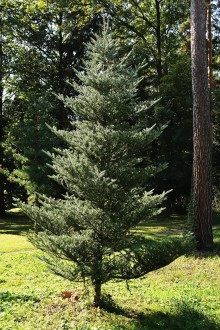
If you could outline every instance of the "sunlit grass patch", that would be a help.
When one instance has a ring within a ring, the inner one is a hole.
[[[218,218],[214,223],[214,233],[216,245],[214,252],[205,254],[196,252],[190,256],[184,256],[177,259],[169,265],[156,271],[152,272],[141,278],[128,282],[129,291],[125,282],[110,282],[102,287],[105,298],[105,309],[95,309],[91,306],[92,296],[92,291],[75,302],[68,299],[62,299],[61,292],[68,290],[77,290],[82,288],[81,284],[65,280],[50,273],[45,264],[36,257],[43,252],[35,250],[27,240],[26,235],[32,227],[31,223],[22,218],[14,219],[10,217],[10,222],[6,219],[5,228],[0,227],[2,234],[0,232],[0,330],[30,330],[34,329],[47,330],[71,329],[76,330],[165,330],[216,330],[220,328],[220,309],[219,305],[220,289],[220,258],[218,254],[220,241],[219,224]],[[170,219],[159,219],[138,227],[138,234],[161,239],[167,235],[175,236],[185,228],[185,218],[174,217]],[[17,231],[18,235],[7,234],[7,227]]]
[[[4,253],[21,251],[28,250],[33,250],[34,248],[34,246],[29,242],[28,241],[26,236],[22,236],[7,234],[1,234],[0,237],[0,253]]]

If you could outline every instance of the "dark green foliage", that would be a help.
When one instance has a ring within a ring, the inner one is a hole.
[[[152,122],[168,123],[168,127],[160,137],[154,147],[153,155],[158,157],[159,161],[168,163],[168,167],[161,173],[153,179],[155,187],[160,191],[172,189],[165,203],[167,213],[173,212],[186,211],[186,207],[189,201],[192,170],[192,93],[190,65],[190,58],[185,54],[180,54],[176,62],[171,65],[169,73],[163,77],[159,90],[161,98],[160,102],[152,110],[152,116],[148,120]]]
[[[55,185],[48,177],[51,171],[46,164],[48,157],[41,150],[47,148],[51,149],[58,144],[58,140],[55,136],[51,136],[50,130],[46,126],[46,122],[55,122],[51,115],[51,107],[49,103],[39,95],[34,93],[30,93],[26,95],[26,99],[16,100],[15,101],[17,108],[17,113],[14,114],[14,122],[8,125],[5,129],[7,134],[7,138],[4,144],[6,156],[13,160],[13,165],[8,174],[9,178],[23,187],[24,187],[30,200],[36,203],[36,190],[40,193],[46,193],[53,196],[57,193],[58,189],[55,189]]]
[[[75,69],[80,67],[84,53],[85,42],[89,40],[92,31],[97,29],[98,18],[90,5],[83,1],[71,1],[61,0],[57,1],[7,0],[2,0],[0,4],[0,93],[0,135],[0,142],[4,142],[4,150],[0,148],[0,164],[3,164],[4,172],[0,177],[0,207],[4,209],[3,200],[5,189],[8,196],[12,194],[18,198],[22,189],[24,200],[28,194],[29,199],[36,200],[35,191],[42,193],[46,192],[50,195],[60,195],[60,190],[56,184],[49,182],[47,175],[50,171],[45,165],[47,157],[42,153],[42,149],[50,150],[57,145],[55,137],[53,139],[45,123],[46,122],[64,129],[69,128],[69,111],[59,99],[54,97],[54,93],[62,93],[66,95],[74,95],[76,91],[66,82],[76,78]],[[4,113],[4,124],[1,120],[1,113]],[[10,206],[9,197],[6,205]],[[7,182],[5,177],[10,178]]]
[[[88,46],[87,54],[88,58],[84,63],[84,68],[77,74],[83,85],[73,84],[78,96],[74,98],[65,98],[60,94],[60,98],[73,112],[73,130],[67,131],[51,128],[55,134],[64,140],[69,147],[65,149],[56,149],[54,154],[48,153],[52,162],[51,167],[54,171],[53,179],[63,186],[67,192],[63,199],[58,200],[44,196],[40,196],[41,208],[22,205],[24,211],[44,230],[38,236],[34,236],[31,240],[35,245],[49,254],[45,259],[54,272],[66,278],[76,281],[84,281],[91,280],[95,291],[94,302],[96,306],[100,306],[101,292],[101,285],[111,279],[129,279],[139,277],[154,269],[164,266],[183,253],[188,249],[188,244],[181,241],[174,241],[170,243],[156,243],[135,235],[132,229],[141,222],[146,220],[159,213],[161,204],[166,194],[154,195],[148,180],[166,167],[163,165],[155,166],[146,152],[161,133],[163,128],[153,126],[149,128],[145,128],[145,115],[147,111],[147,103],[137,101],[137,88],[139,83],[138,69],[129,66],[129,56],[120,58],[117,43],[108,32],[106,23],[102,35],[94,38]]]

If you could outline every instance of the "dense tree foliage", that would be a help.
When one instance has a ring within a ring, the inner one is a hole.
[[[7,93],[11,97],[5,105],[9,122],[6,128],[6,140],[4,144],[7,158],[10,162],[3,166],[8,167],[10,174],[10,179],[24,186],[28,194],[35,190],[36,186],[43,187],[48,185],[47,175],[49,169],[39,170],[44,167],[44,156],[37,157],[39,164],[36,164],[36,155],[41,153],[48,131],[44,122],[54,123],[61,128],[67,128],[69,124],[69,110],[51,93],[70,95],[74,95],[75,92],[66,81],[76,79],[74,68],[79,70],[84,52],[84,44],[88,39],[92,31],[97,31],[100,13],[104,11],[111,19],[115,34],[120,41],[122,49],[125,53],[133,49],[133,63],[139,64],[144,60],[146,64],[140,73],[143,78],[138,91],[139,97],[144,100],[149,97],[153,100],[158,98],[158,83],[169,77],[170,67],[178,63],[177,54],[181,44],[182,34],[177,31],[187,18],[188,12],[187,2],[170,2],[151,1],[141,4],[136,1],[101,1],[86,2],[54,1],[2,1],[4,19],[11,23],[11,29],[12,33],[10,39],[13,45],[10,49],[14,50],[17,54],[13,58],[12,76],[10,74],[10,83],[7,87]],[[159,181],[156,187],[158,191],[174,189],[174,195],[178,194],[178,181],[167,178]],[[152,125],[155,121],[165,124],[171,120],[169,110],[165,116],[163,109],[160,114],[155,112],[146,119],[146,125]],[[177,135],[172,139],[178,143],[183,138],[174,127],[170,135]],[[175,155],[174,144],[171,148],[173,155],[169,157],[164,155],[164,162],[174,161]],[[172,108],[180,122],[185,119],[179,116],[177,107]],[[163,93],[167,103],[171,98],[159,90],[159,94]],[[36,134],[43,137],[36,144]],[[29,151],[26,150],[25,139],[29,142]],[[156,153],[165,153],[160,146]],[[37,129],[31,129],[36,121]],[[37,133],[38,128],[43,134]],[[163,104],[156,109],[162,109]],[[53,140],[49,144],[53,147]],[[180,159],[181,164],[186,163]]]
[[[53,95],[61,93],[72,94],[68,81],[74,79],[75,75],[74,69],[78,68],[82,61],[84,50],[84,43],[96,27],[96,18],[92,12],[92,8],[81,2],[53,1],[26,1],[3,1],[2,6],[2,15],[5,22],[10,23],[11,28],[4,31],[3,39],[10,39],[10,48],[15,54],[7,53],[8,60],[11,64],[7,86],[4,78],[5,94],[9,97],[5,101],[4,109],[6,121],[4,141],[5,157],[4,172],[13,182],[17,182],[24,187],[28,195],[32,195],[38,186],[38,191],[56,194],[56,188],[50,189],[50,185],[47,179],[49,172],[45,164],[45,156],[41,153],[46,146],[51,148],[56,145],[56,140],[49,140],[49,131],[44,123],[55,123],[59,127],[64,128],[69,126],[69,113],[62,103]]]

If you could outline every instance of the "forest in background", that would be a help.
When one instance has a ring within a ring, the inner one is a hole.
[[[142,2],[136,0],[124,1],[50,1],[33,1],[25,0],[19,1],[1,0],[0,34],[0,166],[0,214],[4,214],[6,209],[11,208],[13,202],[11,197],[17,197],[35,204],[38,204],[36,192],[59,198],[64,191],[47,176],[51,174],[51,169],[46,165],[49,161],[48,156],[41,150],[52,151],[54,147],[62,147],[62,143],[48,128],[46,124],[69,130],[74,119],[72,114],[55,95],[73,96],[77,94],[69,83],[78,79],[75,70],[82,70],[86,44],[94,32],[99,32],[103,14],[109,18],[112,30],[116,39],[120,41],[121,51],[124,55],[132,50],[133,66],[143,64],[139,73],[141,80],[138,91],[139,101],[148,101],[150,105],[155,102],[154,106],[150,106],[146,120],[146,128],[155,124],[168,125],[157,141],[151,146],[150,155],[153,162],[168,164],[167,168],[152,179],[152,187],[158,193],[172,189],[164,203],[167,216],[173,212],[186,212],[189,202],[192,172],[192,93],[190,53],[190,0],[172,1],[149,0]],[[219,22],[220,1],[212,1],[212,30],[211,97],[214,145],[213,152],[213,163],[214,205],[218,208],[220,189],[219,145],[220,141],[219,112],[220,93],[219,88]]]

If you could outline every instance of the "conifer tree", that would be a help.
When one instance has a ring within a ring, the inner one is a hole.
[[[73,86],[79,95],[74,98],[59,96],[73,112],[73,130],[67,131],[51,128],[54,133],[65,141],[67,149],[57,149],[52,153],[47,153],[51,158],[51,166],[55,174],[51,177],[64,187],[67,192],[63,199],[58,200],[44,196],[40,196],[41,207],[22,205],[24,210],[42,229],[38,236],[34,236],[31,240],[39,248],[49,254],[44,259],[55,273],[73,281],[90,281],[94,289],[94,306],[101,306],[101,285],[112,279],[127,280],[140,277],[148,272],[163,266],[169,263],[186,251],[187,245],[185,241],[177,240],[170,242],[157,243],[137,235],[132,229],[139,224],[161,211],[159,207],[166,194],[155,195],[149,186],[148,179],[163,169],[165,165],[155,166],[148,160],[147,151],[155,139],[160,135],[163,128],[145,127],[145,118],[147,110],[147,103],[137,101],[137,88],[140,81],[138,77],[138,69],[129,65],[129,55],[125,57],[120,56],[120,50],[108,29],[106,22],[101,35],[95,35],[87,47],[87,59],[84,63],[84,68],[78,74],[81,84],[74,83]]]

